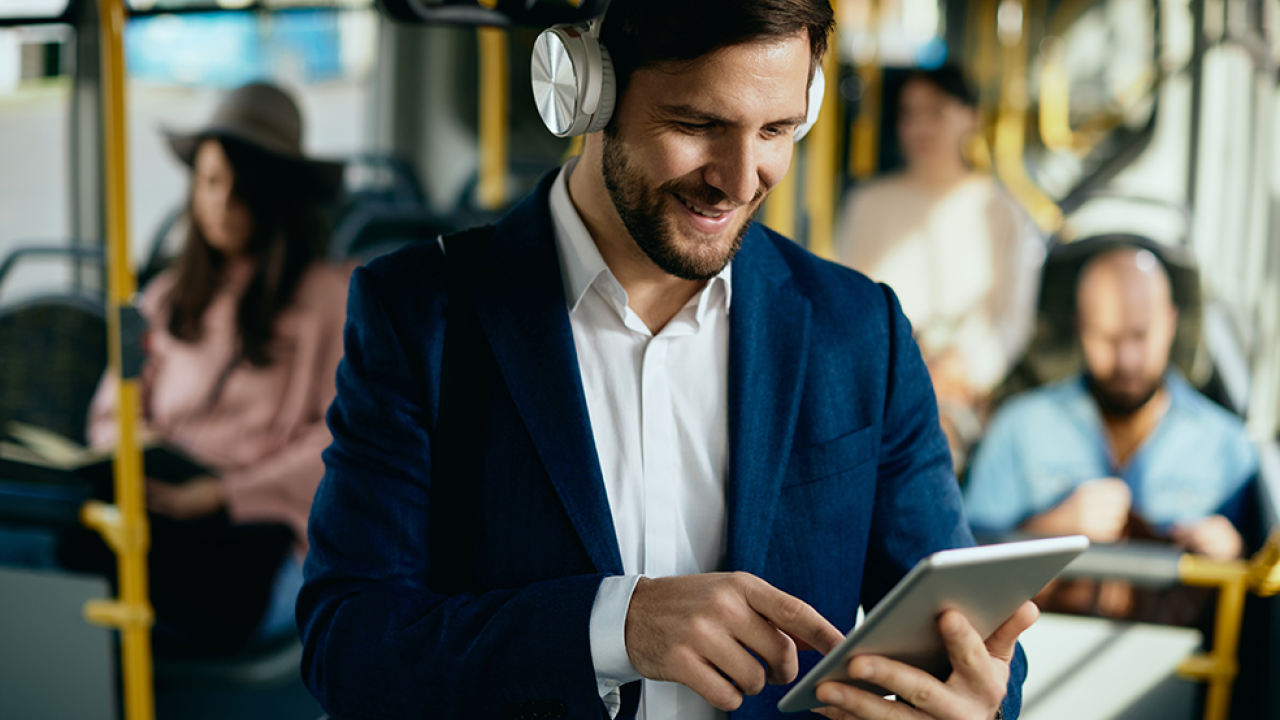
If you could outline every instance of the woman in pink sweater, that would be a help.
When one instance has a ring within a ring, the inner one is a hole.
[[[179,260],[144,289],[141,310],[149,325],[148,358],[141,381],[145,429],[182,448],[217,473],[178,485],[147,481],[153,536],[150,559],[157,648],[233,649],[268,628],[292,627],[292,603],[300,582],[299,563],[306,550],[306,525],[312,499],[325,470],[320,456],[331,440],[324,416],[335,393],[334,376],[340,358],[349,270],[322,261],[323,233],[315,201],[338,190],[342,168],[301,157],[301,122],[293,100],[274,87],[255,83],[230,93],[205,130],[168,136],[175,154],[192,169],[189,237]],[[115,382],[109,375],[100,387],[90,412],[89,439],[93,445],[111,445],[115,438]],[[112,562],[101,543],[87,536],[64,545],[63,564],[101,569]]]

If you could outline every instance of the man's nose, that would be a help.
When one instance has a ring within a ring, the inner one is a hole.
[[[724,193],[730,201],[737,205],[744,205],[750,203],[761,189],[762,184],[759,163],[760,153],[753,138],[733,133],[718,139],[713,148],[713,156],[706,169],[704,176],[707,183]]]
[[[1118,369],[1127,372],[1134,372],[1141,369],[1145,361],[1145,349],[1141,341],[1131,340],[1123,340],[1118,343],[1116,350],[1116,362]]]

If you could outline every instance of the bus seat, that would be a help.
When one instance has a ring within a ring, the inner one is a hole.
[[[1083,359],[1074,326],[1076,280],[1085,262],[1100,253],[1122,247],[1137,247],[1149,250],[1162,261],[1170,277],[1174,302],[1179,314],[1170,360],[1202,391],[1211,381],[1211,368],[1200,362],[1203,313],[1199,269],[1191,254],[1182,248],[1164,245],[1139,235],[1118,233],[1090,237],[1069,243],[1053,241],[1045,258],[1037,307],[1035,332],[1026,351],[993,393],[992,409],[1022,391],[1068,378],[1083,369]]]
[[[427,205],[426,194],[415,168],[409,160],[401,155],[386,153],[362,153],[345,159],[344,182],[346,189],[343,204],[349,207],[373,206],[426,209]]]
[[[84,439],[88,407],[107,363],[105,301],[100,296],[72,290],[63,290],[26,298],[14,304],[0,308],[0,428],[12,420],[39,425],[76,440]],[[102,265],[101,250],[70,247],[36,247],[14,250],[0,266],[0,292],[7,278],[12,277],[20,260],[41,256],[86,260]]]
[[[333,233],[329,251],[330,261],[339,263],[351,261],[366,262],[377,256],[416,242],[433,241],[441,235],[459,229],[457,223],[426,210],[401,210],[378,208],[362,208],[354,211],[343,220]]]
[[[102,302],[71,294],[61,294],[32,299],[0,310],[0,427],[14,420],[47,428],[71,439],[80,440],[85,437],[88,407],[107,364],[105,310]]]
[[[71,290],[33,296],[0,308],[0,432],[12,420],[44,427],[76,441],[85,437],[88,408],[107,364],[107,333],[104,300]],[[0,522],[60,527],[79,525],[79,508],[89,497],[89,486],[55,485],[0,478]],[[40,256],[85,260],[102,265],[101,251],[71,247],[31,247],[13,251],[0,266],[0,290],[22,259]]]

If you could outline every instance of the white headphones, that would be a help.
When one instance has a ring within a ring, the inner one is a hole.
[[[608,51],[599,41],[599,29],[603,18],[597,18],[586,25],[558,25],[542,32],[534,43],[531,64],[532,88],[537,109],[546,127],[557,137],[570,137],[602,130],[608,123],[615,105],[616,84],[611,60]],[[825,77],[820,64],[816,69],[808,91],[807,119],[794,132],[794,141],[799,142],[817,121],[825,91]]]

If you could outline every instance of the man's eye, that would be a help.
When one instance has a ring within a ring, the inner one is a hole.
[[[679,122],[678,126],[684,131],[692,133],[698,133],[705,132],[711,129],[712,124],[710,123]]]

